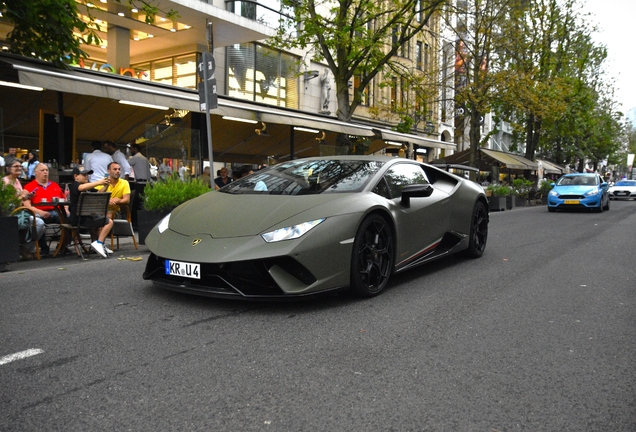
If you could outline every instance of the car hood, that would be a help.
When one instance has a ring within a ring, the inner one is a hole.
[[[554,190],[560,194],[584,195],[592,190],[597,190],[599,186],[581,185],[569,185],[567,186],[554,186]]]
[[[298,196],[288,196],[249,194],[241,194],[237,195],[214,191],[192,200],[180,206],[172,212],[169,228],[174,231],[184,235],[206,234],[216,238],[222,238],[248,236],[256,235],[274,227],[278,228],[287,221],[291,224],[299,223],[320,218],[344,213],[344,201],[353,194],[329,194]]]

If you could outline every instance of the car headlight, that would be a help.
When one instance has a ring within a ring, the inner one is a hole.
[[[163,218],[157,226],[158,231],[161,233],[162,233],[168,229],[169,223],[170,218],[171,214],[169,214]]]
[[[549,195],[554,196],[558,196],[558,193],[556,191],[552,190],[549,193]]]
[[[295,239],[300,237],[319,224],[325,220],[325,217],[317,220],[306,222],[296,225],[275,230],[261,235],[263,239],[267,242],[276,242],[286,240]]]
[[[593,196],[598,194],[599,192],[599,190],[597,189],[595,189],[585,193],[586,196]]]

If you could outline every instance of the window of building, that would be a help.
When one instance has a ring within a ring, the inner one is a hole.
[[[429,67],[430,52],[430,48],[429,44],[424,44],[424,50],[423,67],[424,71],[428,71]]]
[[[137,77],[146,76],[151,81],[186,88],[196,88],[197,77],[196,77],[197,53],[192,53],[186,55],[174,57],[143,63],[131,65],[131,67],[135,72]]]
[[[276,27],[280,18],[281,6],[281,0],[259,0],[257,1],[233,1],[227,2],[227,10],[236,14],[253,20],[268,26],[271,27]]]
[[[361,92],[361,98],[360,105],[365,106],[369,106],[369,86],[366,86]],[[355,75],[354,78],[354,87],[356,90],[359,89],[361,80],[361,76],[359,75]]]
[[[226,48],[227,73],[226,92],[228,96],[296,109],[298,108],[298,79],[295,75],[295,69],[297,58],[262,45],[253,43],[234,44]]]
[[[422,43],[421,41],[417,41],[416,46],[416,69],[418,70],[422,70]]]

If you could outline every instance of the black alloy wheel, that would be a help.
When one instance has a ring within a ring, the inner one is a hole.
[[[488,213],[485,205],[482,201],[478,201],[475,205],[472,214],[468,247],[464,253],[469,257],[474,258],[478,258],[482,256],[485,250],[488,236]]]
[[[386,221],[380,215],[372,215],[364,219],[358,230],[353,245],[351,272],[351,288],[355,294],[364,297],[371,297],[380,293],[385,287],[393,270],[394,256],[394,241],[392,232]]]

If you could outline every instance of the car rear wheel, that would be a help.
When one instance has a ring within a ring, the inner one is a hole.
[[[475,258],[481,257],[485,251],[488,234],[488,213],[486,207],[483,202],[479,201],[475,204],[472,214],[468,249],[464,252],[468,257]]]
[[[357,231],[353,246],[351,269],[351,279],[350,283],[352,291],[357,295],[364,297],[371,297],[380,293],[385,287],[393,270],[394,254],[394,241],[392,232],[387,222],[380,215],[372,215],[364,219]]]

